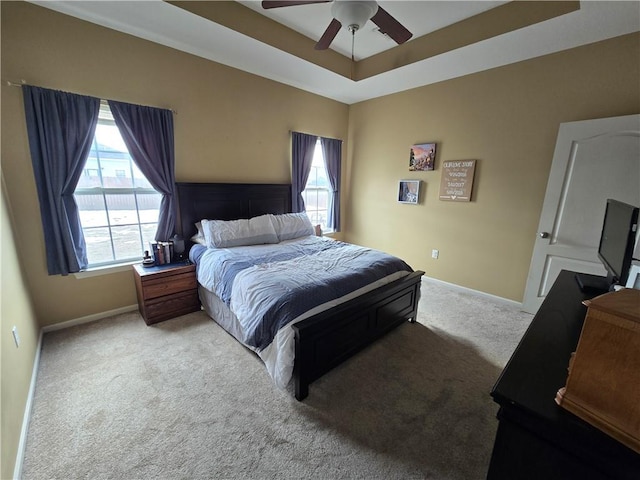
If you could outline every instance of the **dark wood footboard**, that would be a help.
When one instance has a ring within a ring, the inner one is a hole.
[[[295,396],[297,400],[302,400],[308,395],[309,384],[324,374],[405,321],[415,320],[420,293],[421,278],[424,272],[416,271],[404,277],[326,311],[319,313],[292,326],[295,332],[295,361],[294,368]]]

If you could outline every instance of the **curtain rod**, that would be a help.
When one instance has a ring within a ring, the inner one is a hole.
[[[321,138],[326,138],[339,141],[344,142],[344,140],[339,138],[327,137],[325,137],[321,135],[304,132],[303,132],[296,130],[289,130],[289,133],[302,133],[307,135],[314,136]]]
[[[25,80],[21,79],[19,83],[14,82],[7,80],[6,83],[8,86],[15,87],[22,87],[27,84]],[[177,111],[172,109],[167,109],[169,110],[175,115],[179,114],[178,113]],[[160,107],[152,107],[155,108],[162,108]]]

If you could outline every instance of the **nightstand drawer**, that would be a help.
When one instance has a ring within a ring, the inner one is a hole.
[[[133,266],[139,309],[145,323],[149,325],[200,310],[200,304],[197,290],[198,286],[195,273],[195,265],[187,262],[180,264],[170,264],[145,268],[140,263]]]
[[[144,306],[144,315],[145,321],[148,325],[172,318],[182,315],[200,310],[200,304],[197,290],[191,290],[155,299],[147,302]]]
[[[147,300],[184,291],[192,290],[197,288],[197,282],[194,274],[190,272],[173,275],[169,278],[153,278],[146,279],[143,283],[143,291],[144,299]]]

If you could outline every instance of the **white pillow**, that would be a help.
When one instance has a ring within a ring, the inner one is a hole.
[[[201,220],[207,248],[224,248],[238,246],[274,243],[278,243],[278,237],[276,233],[271,219],[272,215],[264,215],[253,218],[228,221],[214,220]]]
[[[309,218],[305,212],[301,212],[299,213],[292,213],[277,215],[273,215],[272,219],[275,230],[280,241],[311,235],[315,235],[315,229],[311,223]]]
[[[201,222],[197,222],[195,225],[197,230],[197,233],[192,236],[190,240],[194,243],[207,246],[206,245],[206,241],[203,230],[202,231],[202,226]]]

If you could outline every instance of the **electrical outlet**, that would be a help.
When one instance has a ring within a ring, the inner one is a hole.
[[[14,339],[14,341],[16,345],[16,347],[19,347],[20,342],[20,338],[18,334],[17,327],[13,325],[12,332]]]
[[[438,259],[439,255],[439,250],[435,249],[433,249],[431,255],[433,259]]]

